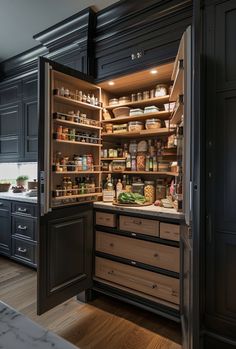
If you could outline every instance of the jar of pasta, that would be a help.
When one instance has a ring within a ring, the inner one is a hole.
[[[154,203],[155,199],[155,190],[154,181],[145,181],[144,184],[144,195],[146,199],[149,203]]]

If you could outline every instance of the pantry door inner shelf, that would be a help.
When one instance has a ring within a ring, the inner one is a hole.
[[[128,174],[133,175],[131,174],[144,175],[152,175],[167,176],[171,176],[175,177],[178,176],[178,173],[174,172],[170,172],[152,171],[102,171],[102,174],[110,174],[108,173],[115,174]]]
[[[54,139],[54,142],[59,143],[65,143],[77,145],[89,146],[96,147],[102,147],[102,144],[92,143],[84,142],[72,141],[68,140],[64,140]]]
[[[69,125],[67,126],[72,126],[79,129],[81,128],[82,129],[101,130],[102,128],[100,126],[88,125],[81,123],[79,123],[71,121],[58,119],[56,119],[58,118],[54,119],[54,122],[58,124]]]
[[[54,100],[63,104],[68,104],[74,106],[80,107],[91,110],[101,110],[103,109],[99,106],[96,106],[91,104],[80,101],[70,98],[57,95],[54,95]]]

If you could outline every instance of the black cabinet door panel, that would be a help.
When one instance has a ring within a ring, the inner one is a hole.
[[[11,205],[8,201],[0,200],[0,254],[6,255],[8,256],[10,255],[11,247]]]
[[[21,96],[21,80],[18,81],[13,83],[3,84],[5,83],[1,84],[0,89],[0,105],[3,105],[12,103],[20,100]]]
[[[77,208],[73,207],[53,210],[44,221],[42,216],[40,220],[39,247],[38,276],[38,314],[42,313],[91,286],[93,231],[93,223],[92,206],[88,205]]]
[[[236,88],[236,42],[235,38],[236,28],[236,15],[235,0],[226,1],[216,6],[215,25],[216,23],[216,53],[217,67],[216,71],[217,81],[217,86],[220,88]]]
[[[37,99],[37,88],[38,80],[37,75],[33,75],[24,79],[23,80],[23,97],[24,99],[33,98]]]
[[[20,133],[22,129],[22,107],[20,103],[6,107],[0,107],[0,161],[13,160],[17,161],[20,157],[21,153],[21,146]]]
[[[36,98],[32,98],[34,99],[24,101],[24,111],[23,109],[24,117],[24,158],[27,160],[37,161],[38,136],[38,115],[37,108],[38,104]]]

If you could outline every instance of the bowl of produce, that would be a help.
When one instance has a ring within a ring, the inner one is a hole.
[[[137,193],[127,192],[123,192],[119,194],[118,199],[117,201],[113,202],[114,205],[123,206],[145,206],[150,205],[150,204],[143,195]]]

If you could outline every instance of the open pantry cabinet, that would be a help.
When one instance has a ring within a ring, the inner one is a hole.
[[[121,180],[124,190],[132,190],[136,182],[143,188],[145,197],[153,203],[156,199],[154,186],[159,185],[158,198],[160,202],[172,196],[173,209],[181,211],[186,215],[186,223],[189,224],[189,215],[190,150],[191,146],[189,129],[191,116],[190,110],[191,72],[190,54],[185,62],[188,50],[188,42],[191,38],[191,29],[182,38],[176,60],[136,73],[95,84],[92,79],[81,73],[46,59],[40,58],[39,92],[40,108],[39,152],[40,202],[40,216],[38,266],[38,313],[41,314],[70,297],[92,287],[94,258],[93,233],[93,201],[102,200],[102,191],[106,183],[106,176],[111,175],[114,181]],[[165,86],[155,90],[156,84],[165,84]],[[171,109],[170,102],[174,102],[175,106]],[[115,117],[115,113],[123,111],[120,115]]]

